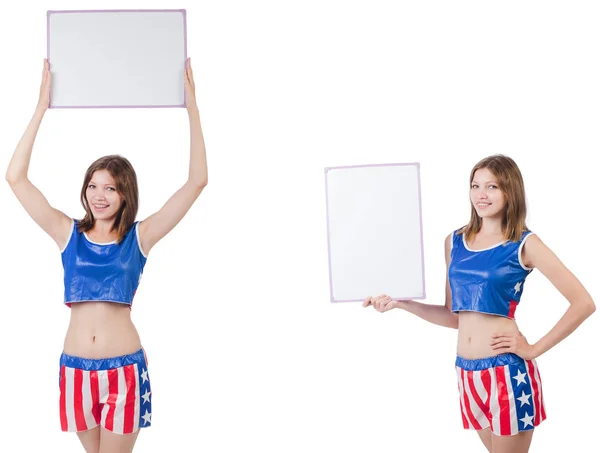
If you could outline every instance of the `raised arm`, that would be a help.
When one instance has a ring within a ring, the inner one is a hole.
[[[595,311],[595,305],[590,295],[579,281],[558,258],[537,236],[533,235],[524,243],[522,256],[524,264],[528,267],[537,268],[567,300],[570,304],[565,313],[551,330],[536,343],[531,346],[522,334],[511,334],[500,332],[493,335],[491,342],[492,348],[508,352],[512,352],[526,359],[534,359],[550,349],[570,335],[579,325]]]
[[[448,268],[450,263],[451,235],[449,235],[445,241],[446,280],[445,295],[445,305],[437,305],[427,304],[411,300],[392,300],[389,296],[385,295],[378,296],[374,298],[368,298],[364,301],[363,306],[373,305],[376,310],[383,312],[396,308],[403,309],[429,322],[445,327],[454,328],[458,328],[458,316],[452,313],[452,299],[448,276]]]
[[[33,116],[27,128],[17,146],[8,167],[6,174],[6,179],[16,196],[27,212],[40,227],[54,239],[61,251],[68,241],[71,224],[71,219],[60,211],[50,206],[47,199],[31,182],[28,178],[28,171],[33,147],[41,122],[49,104],[49,99],[51,76],[48,63],[45,59],[39,100]]]
[[[185,215],[207,184],[208,180],[206,154],[199,113],[196,101],[194,79],[189,58],[186,62],[184,78],[186,97],[186,107],[188,112],[190,125],[190,161],[188,181],[165,203],[161,209],[144,220],[139,225],[139,235],[142,249],[146,255],[154,245],[176,226]]]

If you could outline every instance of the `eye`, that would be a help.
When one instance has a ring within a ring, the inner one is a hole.
[[[114,191],[117,189],[110,187],[109,186],[108,190]]]
[[[497,186],[492,184],[493,185],[489,185],[489,188],[495,189],[499,188]]]
[[[476,184],[472,184],[471,187],[473,189],[477,188],[479,186]]]
[[[92,184],[90,184],[89,183],[88,188],[94,188],[96,187]]]

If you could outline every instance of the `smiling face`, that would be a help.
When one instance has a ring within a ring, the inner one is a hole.
[[[95,219],[103,220],[107,220],[116,216],[122,204],[122,197],[117,191],[116,181],[106,169],[94,171],[86,189],[86,199],[93,215]]]
[[[470,195],[471,201],[478,215],[483,218],[485,217],[490,218],[503,215],[506,205],[506,198],[499,186],[498,180],[494,174],[487,168],[480,168],[475,173],[471,185]]]

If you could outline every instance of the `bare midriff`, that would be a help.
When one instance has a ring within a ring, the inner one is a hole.
[[[72,303],[70,321],[64,344],[64,353],[84,358],[108,358],[133,353],[141,348],[141,342],[137,331],[131,320],[129,305],[111,302],[88,301]]]
[[[469,359],[485,358],[497,355],[506,352],[501,350],[495,350],[491,348],[492,335],[498,333],[515,333],[519,331],[515,320],[500,316],[473,312],[463,311],[458,313],[458,335],[457,354],[462,357]]]

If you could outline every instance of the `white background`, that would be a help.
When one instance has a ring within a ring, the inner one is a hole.
[[[594,2],[369,1],[241,2],[147,2],[91,2],[88,8],[188,8],[188,52],[192,59],[209,160],[209,185],[181,224],[151,251],[132,314],[148,354],[153,390],[153,426],[140,434],[135,452],[265,452],[484,452],[475,433],[462,430],[454,368],[456,331],[440,328],[401,311],[380,314],[357,303],[329,303],[323,167],[330,166],[417,161],[421,163],[427,295],[430,303],[443,303],[444,277],[443,240],[450,231],[468,222],[468,172],[480,158],[502,151],[515,159],[524,173],[529,206],[528,224],[598,298],[598,176],[600,73],[598,60],[600,7]],[[5,183],[0,185],[2,266],[0,451],[83,451],[75,435],[61,433],[58,412],[58,361],[70,311],[62,305],[62,269],[58,248],[26,214]],[[140,220],[157,210],[187,178],[188,126],[186,110],[49,110],[41,128],[31,162],[30,177],[56,208],[77,217],[84,213],[77,199],[86,167],[97,157],[116,152],[130,158],[138,173],[141,195]],[[595,315],[563,343],[539,358],[548,418],[534,434],[532,452],[597,452],[599,314]],[[12,5],[0,15],[2,125],[0,129],[0,166],[4,169],[36,105],[45,46],[46,9],[81,9],[81,2],[55,1]],[[554,325],[569,304],[536,270],[528,279],[516,320],[529,340],[536,341]]]

